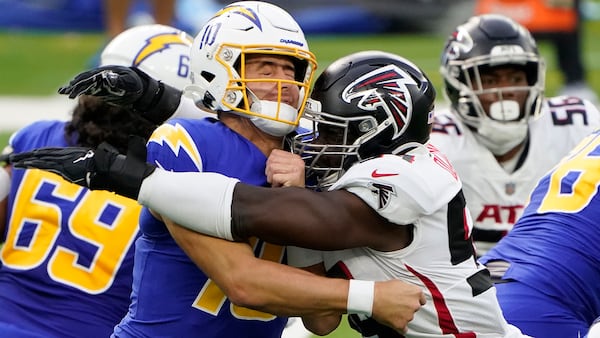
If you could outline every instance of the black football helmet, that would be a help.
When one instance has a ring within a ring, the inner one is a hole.
[[[545,82],[545,65],[539,54],[536,43],[528,30],[508,17],[494,14],[486,14],[472,17],[465,23],[457,27],[447,41],[442,54],[440,71],[444,79],[445,93],[449,100],[452,108],[462,120],[466,124],[476,129],[488,118],[479,100],[477,95],[493,92],[502,97],[502,90],[513,90],[529,91],[525,106],[520,108],[519,120],[528,119],[539,114],[543,97]],[[508,87],[482,90],[480,73],[483,69],[506,65],[521,66],[526,72],[528,87]]]
[[[342,57],[327,67],[317,79],[303,116],[305,120],[313,121],[312,133],[299,134],[293,138],[292,147],[294,151],[304,157],[307,162],[307,186],[314,182],[317,187],[322,188],[336,181],[342,173],[355,163],[384,154],[401,154],[414,147],[415,143],[422,144],[427,142],[430,134],[436,93],[434,87],[425,74],[416,66],[405,58],[382,51],[364,51]]]

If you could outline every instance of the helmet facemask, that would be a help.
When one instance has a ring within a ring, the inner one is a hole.
[[[277,50],[267,54],[261,49],[241,53],[238,67],[240,76],[230,80],[225,93],[237,92],[243,97],[237,106],[222,103],[232,111],[243,115],[250,116],[250,120],[261,130],[273,136],[284,136],[298,127],[301,112],[304,108],[312,77],[312,70],[308,75],[309,62],[305,59],[299,59],[294,51],[285,51]],[[247,63],[252,55],[271,55],[284,56],[294,64],[294,79],[266,78],[249,78],[246,69]],[[253,83],[268,83],[277,87],[277,96],[275,100],[260,99],[257,94],[251,88]],[[297,103],[285,102],[284,97],[284,86],[294,86],[298,88],[298,98]]]
[[[325,190],[339,179],[348,168],[353,164],[363,160],[359,154],[359,149],[366,135],[370,135],[371,133],[362,134],[356,129],[362,126],[365,132],[368,125],[373,127],[377,125],[376,119],[370,116],[343,117],[306,108],[303,116],[305,120],[312,122],[312,131],[295,135],[292,140],[292,151],[302,157],[306,163],[306,187]],[[310,105],[315,106],[316,101],[309,100]]]
[[[297,23],[288,13],[273,4],[257,1],[240,1],[225,7],[207,22],[194,41],[191,53],[192,85],[185,91],[201,108],[217,111],[230,112],[250,118],[255,125],[263,131],[274,136],[284,136],[298,126],[300,116],[299,112],[303,110],[317,64],[314,55],[310,52],[304,35]],[[295,67],[294,78],[275,79],[272,75],[261,79],[247,77],[246,62],[253,55],[285,57],[292,61]],[[269,101],[259,100],[260,94],[249,90],[257,82],[266,83],[270,82],[277,87],[277,97],[270,96]],[[287,86],[295,86],[299,89],[298,102],[291,105],[282,102],[283,90]]]

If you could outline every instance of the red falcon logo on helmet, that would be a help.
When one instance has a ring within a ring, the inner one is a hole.
[[[412,101],[407,85],[417,85],[413,78],[404,71],[395,65],[388,65],[368,73],[360,77],[345,88],[342,94],[342,99],[349,104],[352,100],[359,99],[356,107],[368,111],[372,111],[376,110],[380,107],[392,118],[396,121],[393,138],[398,137],[408,125],[412,112]],[[379,88],[387,90],[381,92]]]

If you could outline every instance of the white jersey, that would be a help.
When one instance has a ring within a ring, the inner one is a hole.
[[[496,299],[496,293],[486,269],[475,260],[471,237],[472,225],[462,193],[460,180],[446,158],[430,145],[419,147],[402,156],[386,155],[354,165],[330,189],[344,189],[357,195],[382,216],[399,226],[411,226],[413,230],[413,241],[406,247],[397,251],[383,252],[367,248],[359,248],[337,251],[318,252],[291,247],[288,254],[290,265],[307,266],[323,261],[330,276],[371,280],[383,280],[398,279],[422,287],[428,302],[416,313],[413,321],[409,322],[406,337],[523,337],[518,329],[506,323]],[[366,316],[349,315],[350,322],[359,327],[364,337],[403,337]]]
[[[539,179],[552,168],[584,137],[600,126],[600,112],[590,103],[576,98],[558,97],[544,101],[540,115],[529,122],[529,142],[520,159],[518,169],[510,174],[503,169],[489,150],[477,141],[472,132],[451,111],[436,111],[435,121],[430,141],[446,155],[462,179],[464,194],[474,222],[473,238],[479,256],[484,254],[511,229],[516,221],[522,214],[530,193]]]

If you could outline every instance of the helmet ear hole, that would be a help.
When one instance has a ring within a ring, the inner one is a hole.
[[[215,77],[215,74],[205,71],[201,71],[201,76],[208,82],[212,82]]]

